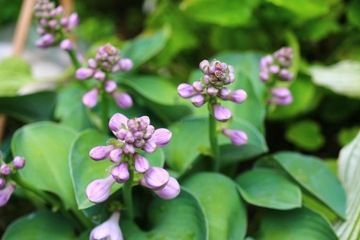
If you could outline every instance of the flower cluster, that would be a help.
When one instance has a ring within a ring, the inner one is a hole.
[[[288,82],[293,80],[294,76],[289,70],[292,64],[293,58],[293,53],[291,47],[283,47],[271,55],[264,56],[260,61],[260,71],[259,76],[261,80],[269,85],[269,92],[271,96],[269,100],[269,104],[280,105],[286,105],[290,104],[293,100],[292,94],[288,88],[284,87],[274,87],[278,82]]]
[[[76,75],[77,79],[82,80],[93,78],[101,83],[101,87],[94,87],[83,96],[82,100],[84,105],[90,108],[96,107],[98,100],[98,96],[100,91],[104,91],[112,96],[116,102],[119,107],[124,108],[128,108],[132,106],[133,102],[131,97],[128,93],[124,92],[117,92],[117,83],[113,80],[109,79],[109,74],[120,71],[129,71],[133,65],[131,60],[127,58],[120,58],[120,51],[115,47],[110,44],[105,45],[100,47],[96,50],[95,58],[90,58],[87,62],[89,67],[81,67],[76,71]]]
[[[234,70],[232,66],[217,60],[210,61],[204,60],[199,65],[200,69],[204,74],[200,81],[195,81],[192,85],[183,83],[178,86],[178,94],[183,98],[190,98],[193,105],[199,108],[207,102],[211,102],[214,116],[217,120],[223,122],[228,120],[231,116],[231,110],[221,106],[216,99],[227,100],[237,103],[241,103],[245,101],[247,97],[247,94],[244,90],[240,89],[232,91],[226,86],[235,81]]]
[[[163,128],[155,129],[150,123],[150,119],[146,116],[130,119],[119,113],[115,113],[109,121],[109,128],[118,139],[110,139],[107,145],[94,147],[89,154],[92,159],[97,161],[108,158],[114,165],[109,176],[104,179],[99,179],[92,182],[87,187],[86,192],[89,200],[96,203],[105,201],[110,196],[110,188],[116,182],[123,183],[130,179],[130,174],[135,172],[143,177],[138,181],[141,185],[151,189],[160,197],[164,199],[171,199],[177,196],[180,191],[180,186],[176,179],[170,176],[168,172],[163,168],[150,166],[149,161],[143,156],[138,153],[137,150],[142,150],[148,153],[153,153],[159,147],[165,146],[171,139],[172,133],[168,130]]]
[[[54,3],[47,0],[37,0],[34,7],[34,16],[38,24],[37,31],[41,38],[37,40],[36,45],[41,48],[47,48],[56,45],[60,43],[60,47],[64,50],[68,51],[72,50],[73,46],[71,40],[66,38],[66,34],[72,31],[79,23],[79,19],[77,13],[73,13],[68,16],[64,16],[62,6],[55,7]]]
[[[6,184],[8,183],[8,179],[10,175],[18,170],[23,168],[25,165],[25,158],[20,156],[16,156],[13,160],[11,164],[1,163],[2,161],[0,157],[0,207],[5,205],[8,201],[15,190],[16,186],[14,183],[12,183]]]
[[[91,231],[89,240],[99,240],[104,239],[119,240],[123,240],[123,236],[121,230],[119,226],[120,212],[116,211],[115,211],[108,220],[97,226]]]

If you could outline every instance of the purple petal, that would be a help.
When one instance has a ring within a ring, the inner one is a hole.
[[[191,103],[196,107],[200,107],[206,102],[206,98],[202,95],[197,95],[191,98]]]
[[[75,73],[77,79],[82,80],[88,79],[93,76],[94,72],[94,70],[90,68],[88,68],[82,67],[84,68],[80,68],[76,71],[76,75]]]
[[[93,89],[83,95],[82,100],[83,104],[88,107],[91,108],[95,107],[97,105],[98,97],[98,92],[99,92],[97,88],[93,88]]]
[[[107,81],[105,83],[105,91],[109,93],[110,93],[114,92],[117,88],[117,83],[115,81],[111,80]]]
[[[109,153],[116,147],[112,145],[108,145],[110,146],[98,146],[91,149],[89,154],[92,159],[97,161],[98,160],[102,160],[108,157]]]
[[[130,174],[128,168],[128,163],[126,162],[124,162],[119,165],[114,167],[111,172],[112,177],[114,178],[116,182],[121,183],[122,183],[128,180],[130,176]]]
[[[8,186],[1,190],[0,191],[0,207],[6,205],[11,196],[15,190],[16,187],[15,184],[9,184]]]
[[[170,177],[168,182],[163,189],[155,191],[154,191],[159,197],[163,199],[168,200],[172,199],[179,195],[180,191],[180,186],[178,182],[175,178],[171,177]]]
[[[73,45],[70,39],[65,39],[61,41],[60,44],[60,48],[63,50],[67,51],[71,51],[73,49]]]
[[[152,153],[156,150],[156,146],[157,146],[155,142],[153,141],[148,140],[144,145],[143,150],[148,153]]]
[[[127,125],[128,118],[124,115],[119,113],[115,113],[110,119],[109,123],[109,127],[111,131],[115,132],[119,131],[122,127],[122,125]]]
[[[158,167],[151,167],[145,172],[144,177],[146,185],[151,189],[158,190],[159,190],[165,186],[169,180],[169,174],[165,169]]]
[[[15,158],[13,160],[13,164],[14,168],[18,169],[22,169],[25,165],[26,161],[24,157],[20,156],[15,156]]]
[[[157,147],[161,147],[166,145],[171,139],[172,135],[172,132],[167,129],[163,128],[158,128],[160,129],[156,129],[152,135],[152,138],[151,136],[150,141],[154,141]]]
[[[214,105],[213,103],[213,108],[214,112],[213,113],[215,118],[219,121],[224,122],[228,120],[232,115],[231,111],[227,108],[223,107],[220,105],[216,103]]]
[[[179,85],[177,89],[179,96],[181,96],[183,98],[189,98],[194,96],[198,94],[198,93],[192,85],[184,83],[183,83]]]
[[[247,135],[244,131],[238,130],[233,130],[225,128],[223,128],[222,131],[223,134],[229,138],[234,145],[239,146],[246,144],[248,140],[248,136]]]
[[[240,89],[236,90],[232,93],[230,97],[231,101],[235,102],[236,103],[240,103],[244,102],[247,98],[247,94],[246,91],[242,90],[243,89]]]
[[[120,65],[120,70],[124,71],[128,71],[132,69],[133,65],[133,64],[132,60],[127,58],[125,58],[121,59],[118,63],[119,67]]]
[[[128,93],[122,93],[114,92],[113,95],[114,99],[118,106],[124,109],[129,108],[133,105],[133,101],[131,97]]]
[[[89,200],[94,203],[98,203],[103,202],[108,199],[110,195],[110,191],[112,186],[115,182],[114,178],[111,175],[104,179],[99,179],[95,180],[88,185],[86,189],[86,193]]]
[[[111,151],[110,152],[108,158],[109,158],[111,162],[116,163],[120,163],[120,162],[122,158],[122,156],[123,150],[120,148],[116,149],[115,149]]]
[[[91,231],[89,240],[99,240],[104,239],[119,240],[123,240],[123,236],[121,230],[119,226],[120,212],[116,211],[112,215],[108,220],[97,226]]]
[[[134,154],[135,163],[134,164],[135,170],[140,173],[142,173],[146,172],[149,168],[150,167],[149,162],[147,159],[139,154],[135,153],[137,154]]]

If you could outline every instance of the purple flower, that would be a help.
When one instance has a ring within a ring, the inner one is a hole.
[[[180,186],[178,182],[175,178],[171,177],[170,177],[168,182],[167,183],[162,189],[153,191],[162,199],[168,200],[172,199],[179,195],[180,191]]]
[[[114,178],[116,182],[121,183],[122,183],[128,180],[130,176],[130,174],[128,168],[129,167],[127,162],[124,162],[114,167],[111,172],[112,177]]]
[[[107,178],[103,179],[98,179],[93,181],[87,186],[86,191],[87,196],[90,201],[94,203],[98,203],[106,201],[109,198],[112,185],[116,182],[113,177],[110,174]]]
[[[124,109],[129,108],[133,105],[133,101],[131,97],[128,93],[123,92],[123,93],[114,92],[113,95],[114,99],[118,106]]]
[[[168,182],[170,177],[168,172],[164,169],[159,167],[151,167],[145,172],[144,177],[144,184],[146,184],[146,187],[151,188],[149,189],[159,190],[163,188]]]
[[[159,128],[154,131],[150,139],[150,141],[154,141],[157,147],[161,147],[166,145],[171,139],[172,135],[172,132],[167,129],[163,128]]]
[[[191,103],[196,107],[201,107],[204,103],[205,105],[206,99],[203,95],[202,95],[197,95],[191,98]]]
[[[232,114],[230,110],[228,108],[222,107],[220,104],[216,103],[215,103],[211,106],[213,106],[213,114],[216,119],[221,122],[224,122],[231,118]]]
[[[0,191],[0,207],[6,205],[12,194],[15,190],[16,187],[15,184],[9,184],[8,186],[1,190]]]
[[[121,71],[130,71],[132,69],[133,65],[133,64],[132,60],[127,58],[122,58],[124,59],[119,60],[118,64],[120,68]]]
[[[3,163],[0,167],[0,174],[5,175],[5,176],[10,174],[11,170],[11,169],[7,164]]]
[[[5,178],[0,177],[0,190],[4,188],[6,184],[6,182]]]
[[[92,159],[97,161],[98,160],[102,160],[108,157],[109,153],[113,151],[115,147],[116,146],[110,145],[108,146],[98,146],[91,149],[89,154]]]
[[[270,89],[272,96],[269,101],[270,104],[281,105],[287,105],[292,103],[293,99],[292,95],[289,89],[285,87],[277,87],[279,88],[274,88]]]
[[[99,225],[92,230],[90,234],[90,240],[101,240],[105,239],[116,240],[123,240],[123,236],[121,230],[119,226],[120,212],[116,211],[115,211],[108,220]]]
[[[94,70],[90,68],[88,68],[82,67],[84,68],[80,68],[76,71],[76,75],[75,73],[77,79],[82,80],[88,79],[93,76],[94,72]]]
[[[91,108],[95,107],[97,105],[98,97],[99,90],[97,88],[93,88],[88,92],[83,95],[82,100],[83,104],[88,107]]]
[[[135,170],[139,173],[145,173],[149,168],[150,167],[149,162],[147,159],[139,154],[135,153],[137,154],[134,154],[134,164]]]
[[[114,92],[117,88],[117,83],[115,81],[109,80],[105,82],[105,91],[109,93],[110,93]]]
[[[94,78],[95,79],[99,81],[104,81],[106,77],[106,75],[103,71],[99,70],[98,70],[96,71],[95,72],[93,76]]]
[[[231,93],[230,98],[230,100],[236,103],[240,103],[244,102],[247,98],[247,94],[246,91],[242,90],[243,89],[238,89]]]
[[[111,151],[110,152],[108,157],[111,162],[116,163],[120,163],[121,159],[122,159],[123,151],[121,148],[116,148],[118,149],[115,149]]]
[[[73,49],[73,45],[70,39],[65,39],[61,41],[60,44],[60,48],[63,50],[67,51],[71,51]]]
[[[25,165],[26,161],[24,157],[20,156],[15,156],[15,158],[13,160],[13,165],[15,169],[22,169]]]
[[[189,98],[194,96],[198,94],[198,93],[194,87],[195,86],[193,86],[189,84],[188,84],[183,83],[179,85],[177,89],[179,95],[183,98]]]
[[[223,134],[229,138],[234,145],[239,146],[246,144],[248,139],[247,135],[244,131],[238,130],[233,130],[225,128],[223,128],[222,131]]]

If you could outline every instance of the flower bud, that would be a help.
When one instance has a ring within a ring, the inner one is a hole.
[[[271,99],[269,101],[270,104],[283,105],[287,105],[291,103],[292,103],[293,99],[292,95],[289,89],[285,87],[279,87],[277,88],[272,88],[270,91],[272,95]]]
[[[94,72],[94,70],[90,68],[88,68],[82,67],[84,68],[80,68],[76,71],[76,75],[75,73],[77,79],[82,80],[88,79],[93,76]]]
[[[148,142],[147,140],[143,147],[143,150],[148,153],[153,153],[156,149],[156,143],[153,141],[148,140]]]
[[[112,185],[116,182],[112,176],[111,175],[104,179],[99,179],[95,180],[88,185],[86,189],[86,193],[89,200],[94,203],[98,203],[106,201],[109,198]]]
[[[114,92],[113,95],[114,99],[118,106],[124,109],[129,108],[133,105],[133,101],[131,97],[128,93],[123,92],[123,93]]]
[[[0,190],[4,188],[6,184],[6,180],[4,178],[0,177]]]
[[[245,91],[241,89],[237,89],[239,90],[235,90],[230,96],[230,100],[236,103],[240,103],[244,102],[247,98],[247,94],[246,91]]]
[[[144,157],[139,154],[135,153],[134,156],[134,160],[135,160],[134,164],[135,170],[139,173],[143,173],[147,171],[149,169],[150,165],[148,160]]]
[[[124,162],[114,167],[111,172],[112,177],[114,178],[116,182],[121,183],[125,182],[126,181],[129,179],[130,175],[128,168],[128,163],[126,162]]]
[[[116,132],[122,129],[122,125],[127,125],[128,118],[124,115],[119,113],[115,113],[110,119],[109,123],[109,127],[111,131]]]
[[[210,64],[208,60],[204,60],[200,62],[199,67],[201,71],[205,74],[209,73],[208,72],[209,64]]]
[[[194,96],[198,94],[198,93],[195,88],[191,85],[189,84],[183,83],[179,85],[177,89],[179,96],[183,98],[189,98]]]
[[[8,186],[1,190],[0,191],[0,207],[6,205],[12,194],[15,190],[16,187],[15,184],[9,184]]]
[[[122,157],[123,150],[120,148],[116,148],[118,149],[115,149],[111,151],[110,152],[108,158],[109,158],[111,162],[115,163],[119,163],[121,161]]]
[[[107,158],[110,152],[115,149],[115,146],[111,145],[107,145],[109,146],[97,146],[91,149],[89,153],[90,157],[94,160],[96,161],[105,159],[106,158]]]
[[[11,170],[11,169],[7,164],[3,163],[0,167],[0,174],[5,175],[5,176],[10,174]]]
[[[171,177],[170,177],[168,182],[165,186],[165,187],[159,190],[156,190],[154,191],[159,197],[163,199],[168,200],[172,199],[179,195],[180,191],[180,186],[178,182],[175,178]]]
[[[167,129],[163,128],[158,128],[160,129],[156,129],[152,135],[152,138],[151,136],[150,141],[154,141],[157,147],[161,147],[166,145],[170,140],[172,136],[172,132]]]
[[[226,87],[222,87],[219,92],[218,94],[220,98],[225,99],[223,100],[227,100],[231,95],[231,91],[230,89]]]
[[[99,81],[101,81],[105,80],[106,75],[103,71],[97,70],[97,72],[96,70],[93,76],[94,78],[95,79]]]
[[[26,161],[24,157],[18,156],[16,156],[13,160],[13,165],[15,169],[22,169],[25,165]]]
[[[88,63],[89,67],[95,69],[97,67],[97,63],[95,59],[91,58],[89,60],[88,58]]]
[[[162,189],[168,182],[170,177],[168,172],[164,169],[159,167],[151,167],[145,172],[144,177],[146,186],[151,189],[158,190]]]
[[[95,107],[97,105],[98,97],[98,91],[100,91],[96,88],[93,88],[93,89],[83,95],[82,100],[83,104],[88,107],[91,108]]]
[[[124,59],[119,60],[118,64],[120,68],[121,71],[130,71],[132,69],[133,65],[133,64],[132,60],[127,58],[122,58]]]
[[[219,104],[217,103],[215,103],[211,106],[213,106],[213,114],[216,119],[221,122],[224,122],[228,120],[232,115],[231,111],[227,108],[223,107]]]
[[[200,107],[206,102],[206,98],[202,95],[197,95],[191,98],[191,103],[196,107]]]
[[[61,41],[60,44],[60,48],[63,50],[67,51],[71,51],[73,49],[73,45],[70,39],[65,39]]]
[[[109,219],[96,227],[91,231],[89,240],[100,240],[104,239],[119,240],[123,240],[123,236],[121,230],[119,226],[120,212],[116,211],[112,215]]]
[[[117,83],[115,81],[109,80],[105,82],[105,91],[109,93],[110,93],[114,92],[117,88]]]
[[[237,130],[233,130],[225,128],[223,128],[222,131],[223,134],[229,138],[234,145],[239,146],[246,144],[248,139],[247,134],[243,131]]]
[[[201,81],[195,81],[192,85],[197,92],[202,92],[204,90],[204,86],[202,85]]]

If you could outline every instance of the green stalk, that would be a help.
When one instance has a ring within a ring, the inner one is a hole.
[[[102,84],[101,95],[101,110],[100,108],[101,114],[101,118],[102,130],[105,132],[107,132],[108,126],[108,107],[109,109],[108,103],[107,94],[105,90],[105,86],[106,85]]]
[[[212,150],[214,162],[214,171],[219,173],[221,164],[220,161],[220,149],[218,143],[217,134],[216,121],[215,117],[211,114],[209,114],[209,133],[210,145]]]
[[[88,229],[92,227],[92,224],[89,219],[85,217],[83,213],[79,210],[72,209],[72,213],[75,215],[79,222],[81,222],[84,227]]]
[[[81,65],[76,55],[76,52],[74,50],[70,50],[69,52],[68,50],[68,53],[70,57],[75,68],[77,69],[81,67]]]
[[[129,179],[125,182],[122,189],[123,193],[123,199],[125,204],[126,210],[127,215],[130,220],[133,220],[134,216],[133,215],[132,194],[132,186],[134,175],[133,169],[129,169],[130,175]]]

